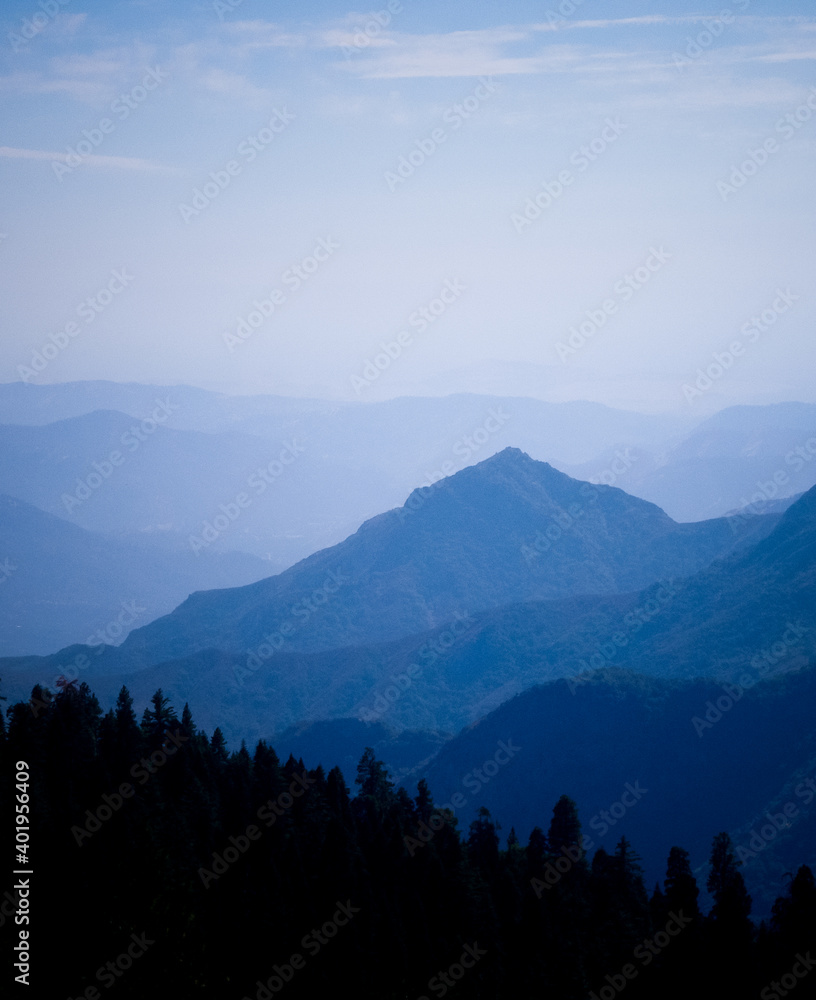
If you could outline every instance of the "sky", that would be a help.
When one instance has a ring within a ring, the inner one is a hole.
[[[362,401],[463,391],[598,401],[630,409],[704,414],[732,404],[816,400],[813,281],[816,243],[816,16],[810,3],[602,3],[598,0],[458,4],[424,0],[389,0],[359,11],[323,2],[5,0],[0,20],[0,381],[44,384],[89,379],[195,385],[236,393],[267,393]]]

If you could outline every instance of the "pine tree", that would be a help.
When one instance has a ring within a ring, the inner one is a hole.
[[[781,951],[791,954],[802,948],[811,947],[816,939],[816,882],[812,871],[808,865],[802,865],[790,882],[787,895],[777,899],[773,907],[772,927],[779,939]]]
[[[701,916],[698,901],[699,889],[691,869],[688,851],[676,846],[670,849],[667,864],[665,883],[665,903],[667,911],[682,912],[685,917],[698,922]]]
[[[354,782],[360,786],[360,796],[374,800],[379,806],[384,807],[389,804],[392,796],[393,782],[390,781],[388,773],[383,763],[377,760],[374,751],[371,747],[366,747],[357,768],[357,776]]]
[[[751,900],[745,887],[744,880],[739,870],[741,863],[736,858],[730,836],[723,831],[714,838],[710,861],[710,870],[707,882],[707,888],[714,898],[714,904],[710,916],[720,925],[736,932],[747,931]]]
[[[584,857],[580,825],[576,803],[566,795],[562,795],[554,807],[548,835],[549,848],[553,854],[575,855],[574,861]]]
[[[714,990],[728,990],[734,995],[744,995],[752,978],[755,957],[751,952],[754,930],[750,920],[751,899],[747,892],[730,836],[722,831],[713,840],[707,888],[715,900],[709,915],[708,958],[713,970],[711,985]]]
[[[158,689],[151,698],[149,707],[145,709],[142,720],[142,730],[150,750],[154,750],[161,746],[169,733],[179,726],[179,721],[169,699],[163,695],[162,690]]]
[[[499,839],[496,826],[492,821],[489,810],[484,807],[479,807],[478,818],[471,821],[467,845],[469,858],[472,864],[484,874],[491,877],[495,874],[498,868],[499,856]]]
[[[220,766],[226,765],[229,759],[226,740],[220,727],[216,727],[212,735],[210,742],[210,747],[215,763]]]

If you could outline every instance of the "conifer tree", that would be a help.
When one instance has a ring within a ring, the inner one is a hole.
[[[688,851],[680,847],[675,846],[670,849],[668,858],[665,882],[665,904],[667,911],[682,911],[684,916],[697,922],[700,918],[700,912],[698,900],[699,894],[699,889],[691,869]]]
[[[751,899],[746,890],[744,880],[739,870],[740,863],[735,856],[731,839],[727,833],[723,832],[715,836],[712,847],[707,888],[714,898],[714,904],[710,916],[720,925],[736,933],[747,930],[749,913],[751,908]]]
[[[165,740],[169,732],[178,727],[179,721],[169,699],[164,696],[161,689],[157,689],[150,701],[150,705],[145,709],[142,720],[143,735],[147,741],[149,749],[153,750],[159,747]]]

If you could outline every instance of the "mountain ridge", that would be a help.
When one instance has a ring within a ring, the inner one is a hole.
[[[338,545],[315,553],[278,575],[232,592],[194,594],[170,615],[130,634],[122,648],[152,663],[212,646],[229,652],[247,649],[289,625],[283,648],[315,650],[395,639],[441,625],[463,611],[474,612],[531,599],[552,599],[579,593],[633,592],[660,578],[691,575],[723,553],[771,528],[774,519],[713,520],[696,524],[678,524],[652,503],[635,498],[615,487],[582,483],[512,448],[417,492],[415,503],[377,515]],[[293,618],[308,618],[308,631],[295,632]]]

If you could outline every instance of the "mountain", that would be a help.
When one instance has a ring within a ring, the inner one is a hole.
[[[234,586],[257,580],[269,574],[269,564],[249,554],[204,552],[199,559],[188,547],[174,553],[143,544],[128,543],[80,528],[17,499],[0,495],[0,555],[5,561],[0,567],[0,656],[46,653],[73,643],[91,640],[94,644],[118,644],[132,628],[167,613],[194,590],[204,587]]]
[[[286,760],[289,756],[322,765],[327,774],[336,765],[347,777],[353,775],[366,747],[372,747],[378,760],[384,761],[389,771],[396,780],[407,778],[421,767],[427,765],[453,735],[431,731],[411,730],[396,731],[380,723],[367,723],[353,718],[303,723],[274,736],[271,742],[281,760]]]
[[[179,405],[170,394],[155,400],[142,421],[114,411],[98,411],[43,426],[0,425],[0,490],[87,529],[144,539],[174,550],[182,543],[191,552],[240,550],[270,560],[270,573],[284,568],[311,551],[322,530],[332,542],[359,524],[337,525],[330,497],[324,492],[325,470],[309,459],[302,442],[289,434],[273,443],[246,433],[228,431],[216,433],[172,429],[165,425]],[[351,504],[360,502],[366,484],[352,479],[336,494]],[[302,534],[312,522],[323,526],[307,539]]]
[[[816,404],[792,403],[761,406],[736,406],[728,408],[707,419],[666,452],[634,463],[626,473],[625,488],[636,495],[654,502],[679,521],[690,521],[719,516],[730,510],[750,505],[753,512],[770,512],[769,503],[807,490],[816,484]]]
[[[354,717],[403,729],[458,731],[529,686],[610,663],[630,663],[643,672],[680,676],[738,671],[785,635],[784,664],[798,662],[816,632],[787,633],[787,616],[814,616],[796,579],[797,523],[806,548],[812,529],[805,497],[783,517],[761,516],[678,526],[656,508],[610,487],[589,488],[511,449],[428,490],[415,492],[406,507],[379,517],[335,549],[318,554],[281,575],[244,588],[196,594],[168,616],[132,633],[118,650],[69,650],[43,658],[25,658],[0,662],[5,688],[16,697],[27,697],[34,683],[50,683],[79,659],[83,677],[109,702],[125,681],[141,706],[159,686],[180,703],[196,700],[204,725],[220,725],[231,737],[267,737],[299,722]],[[664,570],[677,575],[716,554],[714,545],[739,541],[743,546],[772,532],[767,541],[705,568],[689,579],[660,582],[640,591],[613,592]],[[774,601],[765,586],[766,565],[790,579],[791,590]],[[543,600],[528,595],[603,587],[608,591]],[[571,511],[572,525],[548,536],[548,530]],[[535,546],[535,531],[552,544]],[[754,629],[753,643],[739,645]],[[745,606],[751,621],[740,621]]]
[[[409,396],[378,403],[340,402],[270,395],[232,396],[184,385],[166,386],[90,381],[38,386],[21,382],[0,383],[0,424],[43,425],[89,414],[98,410],[114,410],[140,420],[149,414],[158,399],[171,398],[175,408],[166,421],[167,428],[211,432],[238,431],[275,439],[291,433],[306,440],[317,454],[334,455],[347,469],[384,467],[399,473],[403,488],[415,484],[447,458],[459,469],[473,458],[484,459],[512,440],[528,452],[566,462],[588,461],[604,449],[625,446],[657,449],[679,439],[700,421],[696,418],[641,414],[589,402],[550,403],[533,398],[491,394],[455,393],[440,397]],[[490,410],[506,412],[496,429],[489,419]]]
[[[487,807],[506,835],[512,825],[523,843],[534,825],[541,824],[546,804],[567,793],[578,805],[583,831],[593,846],[611,850],[622,835],[633,841],[642,857],[648,886],[663,876],[669,848],[680,844],[690,851],[693,868],[707,863],[712,835],[722,829],[731,832],[745,866],[743,872],[760,914],[767,915],[770,903],[783,890],[785,870],[816,862],[816,795],[805,782],[816,777],[816,741],[811,712],[816,699],[816,668],[812,667],[759,683],[744,691],[709,680],[667,681],[618,670],[598,670],[578,686],[561,680],[523,692],[446,744],[422,771],[439,805],[452,803],[460,828],[466,829],[481,805]],[[754,841],[755,856],[748,855],[751,832],[771,823],[765,813],[784,817],[787,803],[796,805],[784,829],[765,831],[765,840]]]
[[[725,516],[748,516],[760,512],[765,514],[769,513],[780,514],[784,512],[805,494],[802,492],[776,499],[768,500],[764,502],[746,503],[739,507],[728,511]]]
[[[236,590],[194,594],[170,615],[130,634],[122,650],[147,665],[213,647],[226,652],[245,652],[272,638],[279,648],[312,651],[383,642],[434,628],[464,614],[524,601],[590,593],[612,593],[638,590],[661,578],[691,575],[720,555],[769,531],[773,519],[722,519],[696,524],[677,524],[655,506],[632,497],[617,488],[578,482],[510,447],[492,458],[411,494],[404,506],[371,519],[343,543],[315,554],[273,578]]]
[[[0,384],[0,423],[11,425],[0,429],[0,489],[87,528],[118,533],[148,533],[159,544],[202,531],[241,491],[250,494],[251,506],[210,544],[218,550],[241,549],[271,560],[278,571],[320,549],[342,540],[365,520],[402,503],[414,487],[432,483],[514,444],[536,457],[557,462],[590,461],[601,451],[626,447],[660,449],[677,440],[694,421],[633,413],[589,403],[546,403],[538,400],[461,394],[444,398],[405,398],[382,403],[340,403],[275,396],[229,396],[191,387],[88,382],[59,385]],[[125,462],[82,504],[73,503],[69,496],[97,474],[93,462],[104,466],[112,450],[121,452]],[[294,444],[298,460],[281,471],[279,453]],[[605,465],[591,466],[588,476],[607,473]],[[272,476],[258,478],[272,464]]]
[[[816,483],[816,405],[797,403],[729,407],[705,419],[691,408],[681,416],[634,413],[588,402],[553,403],[499,394],[453,394],[441,397],[406,397],[379,403],[335,402],[272,395],[232,396],[187,386],[157,386],[92,381],[39,386],[20,382],[0,384],[0,424],[44,425],[104,410],[116,410],[140,421],[152,411],[158,399],[170,398],[176,407],[163,426],[177,430],[248,434],[276,442],[294,434],[316,462],[324,463],[336,496],[334,518],[350,530],[372,514],[400,503],[412,487],[477,462],[512,443],[573,477],[622,486],[631,494],[652,501],[680,522],[717,517],[748,502],[766,501],[804,491]],[[346,507],[344,475],[351,470],[369,483],[368,493]],[[323,534],[309,551],[340,539]],[[489,415],[501,412],[499,424]],[[774,475],[788,479],[775,485]]]
[[[39,405],[19,406],[32,420],[67,411],[72,415],[51,422],[0,425],[0,490],[87,529],[148,538],[158,545],[173,548],[193,537],[213,550],[241,550],[271,561],[274,572],[346,537],[366,519],[402,503],[417,483],[430,483],[493,453],[511,440],[528,441],[542,453],[573,454],[578,446],[587,457],[594,442],[607,443],[613,433],[643,435],[646,418],[577,405],[551,408],[530,400],[497,403],[471,396],[441,401],[401,400],[372,409],[361,405],[332,410],[325,404],[269,398],[233,400],[179,387],[149,392],[150,387],[105,385],[84,394],[92,401],[122,403],[130,412],[102,409],[77,414],[83,393],[34,394]],[[240,517],[224,518],[242,494]],[[30,393],[6,393],[16,399]]]

